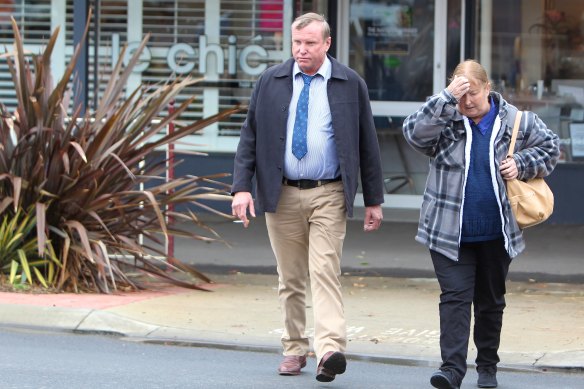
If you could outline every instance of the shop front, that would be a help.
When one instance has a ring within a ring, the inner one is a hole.
[[[453,69],[461,59],[476,58],[487,68],[492,78],[493,88],[518,107],[535,111],[562,139],[562,159],[555,172],[548,180],[556,195],[556,212],[549,222],[564,223],[584,223],[584,209],[576,201],[584,186],[584,17],[584,10],[578,2],[567,0],[385,0],[340,0],[336,1],[262,0],[219,1],[213,0],[108,1],[101,0],[0,0],[0,45],[9,47],[12,40],[9,19],[12,15],[20,26],[27,50],[39,52],[55,26],[61,26],[62,34],[55,48],[53,74],[62,74],[75,43],[74,25],[84,22],[74,16],[75,7],[82,4],[95,10],[88,39],[87,106],[91,110],[105,86],[108,74],[125,44],[132,48],[149,32],[151,36],[141,62],[127,89],[132,90],[142,84],[165,82],[168,78],[189,76],[202,79],[177,99],[177,104],[191,95],[198,96],[181,121],[197,120],[237,104],[247,104],[255,81],[265,68],[290,57],[290,23],[297,14],[310,10],[327,15],[333,31],[331,54],[360,73],[368,85],[382,153],[387,214],[407,209],[415,215],[420,206],[428,165],[427,159],[413,152],[406,144],[401,133],[402,120],[421,105],[426,98],[444,88]],[[207,152],[208,157],[186,157],[177,174],[198,174],[230,172],[245,111],[177,144],[177,148]],[[15,102],[5,58],[0,58],[0,101],[9,107]]]

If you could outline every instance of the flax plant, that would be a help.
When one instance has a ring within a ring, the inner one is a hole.
[[[70,111],[71,80],[80,50],[78,46],[61,79],[54,86],[51,77],[51,56],[60,29],[55,29],[41,55],[26,55],[17,24],[13,19],[14,50],[5,54],[16,92],[17,108],[11,113],[0,101],[0,260],[0,268],[5,282],[37,284],[58,290],[111,292],[116,290],[144,288],[143,277],[134,277],[136,272],[186,287],[205,290],[201,283],[210,281],[205,275],[175,258],[167,256],[164,249],[165,237],[171,235],[189,237],[203,241],[220,240],[219,236],[199,219],[200,211],[211,212],[230,217],[205,204],[207,200],[229,200],[228,188],[216,180],[227,175],[179,177],[168,181],[164,179],[168,166],[166,159],[152,158],[154,152],[237,111],[237,107],[197,122],[185,124],[170,134],[164,135],[166,127],[188,108],[194,97],[186,100],[165,117],[160,114],[183,89],[197,81],[187,78],[152,87],[142,86],[125,96],[125,84],[148,39],[144,39],[126,67],[122,65],[123,51],[110,76],[109,82],[93,114],[80,115],[80,105]],[[200,234],[184,226],[194,222]],[[169,217],[179,223],[168,224]]]

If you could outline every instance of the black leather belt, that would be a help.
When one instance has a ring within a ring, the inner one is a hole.
[[[333,179],[311,180],[304,179],[298,180],[290,180],[286,178],[283,178],[283,184],[301,189],[312,189],[329,183],[341,181],[341,176]]]

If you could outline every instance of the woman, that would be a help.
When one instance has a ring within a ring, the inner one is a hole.
[[[509,204],[504,181],[516,178],[523,179],[546,176],[552,172],[559,156],[559,139],[533,112],[525,112],[522,118],[513,158],[506,158],[517,108],[505,101],[501,95],[491,90],[491,85],[484,67],[474,60],[467,60],[457,66],[448,87],[438,94],[431,97],[418,111],[406,118],[403,129],[406,140],[416,150],[430,157],[430,167],[416,240],[428,246],[441,290],[439,309],[440,317],[440,342],[442,362],[440,369],[432,375],[430,382],[435,388],[458,388],[466,373],[466,362],[471,320],[471,303],[474,311],[473,339],[477,349],[476,361],[479,388],[497,388],[496,372],[503,312],[505,305],[505,282],[511,260],[524,250],[524,241]]]

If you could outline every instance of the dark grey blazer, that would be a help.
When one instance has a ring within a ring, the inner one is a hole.
[[[286,133],[289,105],[292,97],[293,85],[292,75],[294,59],[292,58],[285,62],[269,68],[258,79],[253,91],[246,119],[241,129],[241,135],[235,158],[232,192],[252,192],[252,177],[256,175],[256,210],[262,212],[275,212],[281,191],[286,141]],[[359,181],[358,175],[360,171],[365,206],[379,205],[383,203],[383,184],[380,154],[366,83],[356,72],[329,56],[332,66],[331,78],[328,83],[327,89],[335,141],[343,183],[347,213],[350,218],[353,214],[353,205]]]

